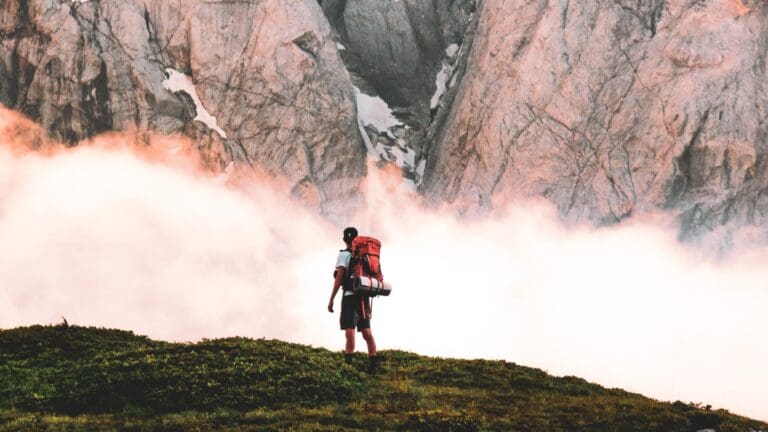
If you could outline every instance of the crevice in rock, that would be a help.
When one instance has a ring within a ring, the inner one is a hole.
[[[613,3],[629,14],[636,18],[643,27],[651,33],[651,37],[655,36],[657,32],[657,27],[666,4],[666,0],[651,0],[647,2],[638,2],[632,6],[624,4],[626,0],[613,0]]]
[[[479,21],[478,17],[474,14],[464,31],[461,42],[461,48],[458,55],[454,72],[455,80],[455,84],[444,93],[434,113],[430,113],[430,118],[426,130],[424,145],[421,151],[422,159],[426,159],[427,166],[424,172],[426,176],[431,170],[429,159],[434,160],[433,153],[437,151],[438,144],[442,139],[443,134],[446,132],[444,127],[457,96],[468,67],[468,61],[472,53],[474,43],[477,32],[477,28]],[[477,2],[472,2],[472,7],[477,8]]]
[[[14,47],[12,49],[10,59],[9,69],[3,76],[5,83],[0,86],[0,103],[13,107],[19,104],[18,98],[20,93],[19,82],[22,77],[20,71],[20,58],[18,52],[18,41],[15,41]]]
[[[20,54],[19,49],[21,42],[26,39],[31,39],[35,45],[45,45],[51,41],[49,36],[36,32],[30,13],[30,8],[28,0],[18,0],[18,8],[16,12],[15,25],[10,31],[0,32],[0,40],[10,41],[6,46],[9,50],[9,62],[7,70],[0,69],[6,82],[0,89],[0,102],[8,106],[16,109],[33,118],[38,118],[39,114],[38,104],[27,103],[27,94],[38,68]]]
[[[727,199],[723,205],[723,209],[720,216],[719,221],[721,225],[726,225],[736,214],[736,197],[732,197]]]
[[[328,201],[327,195],[323,189],[321,183],[317,177],[316,173],[315,160],[313,153],[309,146],[305,143],[303,145],[307,166],[307,177],[310,179],[311,183],[315,188],[319,196],[321,211],[322,214],[327,214],[326,205]]]
[[[37,67],[33,64],[22,57],[18,56],[19,61],[18,74],[16,81],[19,85],[16,104],[22,112],[30,117],[35,119],[39,118],[39,105],[29,102],[27,95],[31,85],[37,72]]]
[[[343,15],[347,5],[347,0],[318,0],[319,3],[326,17],[333,28],[339,31],[341,38],[346,40],[346,34],[341,34],[341,30],[345,27],[343,23]]]
[[[722,167],[723,174],[722,179],[721,186],[726,190],[731,188],[731,180],[732,170],[730,164],[730,160],[729,153],[726,151],[723,158]]]
[[[568,15],[570,4],[570,0],[566,0],[566,1],[561,14],[561,29],[565,29],[567,25]]]
[[[153,46],[159,44],[159,40],[157,34],[153,25],[151,21],[151,16],[150,18],[149,10],[145,7],[143,16],[147,32],[149,36],[148,40]],[[153,54],[157,55],[157,51]]]
[[[701,120],[692,135],[682,154],[675,161],[675,174],[664,207],[669,209],[674,207],[692,187],[692,157],[694,149],[699,141],[702,132],[705,126],[711,110],[707,109],[703,114]]]
[[[94,102],[89,110],[92,117],[92,124],[90,134],[94,134],[113,129],[113,121],[109,104],[109,89],[107,65],[102,60],[99,73],[92,84],[92,91],[95,95]]]
[[[19,7],[16,18],[16,27],[8,33],[0,32],[0,37],[4,38],[24,37],[33,35],[35,32],[34,25],[29,13],[29,5],[28,0],[18,0]]]
[[[156,39],[150,17],[149,12],[145,5],[143,16],[145,27],[149,36],[149,41],[152,41]]]
[[[241,139],[233,139],[235,140],[231,140],[236,144],[238,149],[241,154],[242,157],[251,168],[255,168]],[[234,151],[231,156],[233,160],[235,159],[234,155]],[[227,147],[229,147],[228,144]],[[227,142],[229,141],[228,139]]]
[[[317,56],[320,49],[320,43],[317,37],[314,32],[308,31],[301,36],[293,40],[292,43],[296,45],[300,49],[307,54],[313,59],[317,59]]]
[[[70,147],[74,146],[82,137],[72,128],[73,120],[73,112],[74,108],[70,103],[59,110],[61,114],[57,121],[55,121],[51,128],[54,131],[58,134],[61,141],[66,145]]]
[[[651,36],[654,37],[657,32],[657,27],[659,22],[661,18],[662,13],[666,4],[666,0],[661,0],[651,12],[650,17],[650,25],[649,25],[651,32]]]

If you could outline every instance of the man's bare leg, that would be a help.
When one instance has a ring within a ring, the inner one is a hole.
[[[355,347],[355,328],[345,329],[345,336],[346,340],[345,353],[350,355],[354,353]]]
[[[377,356],[377,351],[375,341],[370,328],[362,329],[362,335],[367,344],[368,352],[368,356]]]

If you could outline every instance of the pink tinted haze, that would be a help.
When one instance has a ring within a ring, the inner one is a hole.
[[[395,286],[391,297],[374,300],[374,333],[381,348],[403,349],[430,355],[505,359],[561,375],[577,375],[606,386],[620,387],[661,399],[701,402],[768,421],[768,345],[764,344],[768,319],[767,250],[756,245],[717,260],[677,243],[667,217],[630,221],[614,228],[563,227],[548,204],[535,202],[501,206],[492,215],[460,220],[452,212],[425,209],[391,175],[372,169],[366,185],[368,207],[348,223],[382,239],[384,277]],[[341,230],[292,201],[281,185],[262,176],[248,182],[234,180],[233,175],[211,176],[189,167],[195,164],[159,162],[169,158],[150,158],[125,146],[92,144],[46,156],[0,145],[0,327],[56,323],[64,316],[72,324],[123,328],[160,339],[182,341],[237,335],[276,338],[340,350],[344,341],[335,316],[325,311]]]

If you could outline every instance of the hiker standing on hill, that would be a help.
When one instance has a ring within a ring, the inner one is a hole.
[[[340,250],[336,263],[336,268],[334,274],[334,281],[331,296],[327,307],[329,312],[334,313],[333,304],[339,288],[343,288],[340,318],[340,327],[345,333],[346,342],[345,351],[345,361],[350,364],[355,348],[355,328],[362,333],[363,337],[367,344],[369,360],[369,372],[376,372],[378,359],[375,341],[370,328],[371,311],[370,298],[353,293],[350,286],[352,281],[348,276],[350,260],[352,255],[351,248],[352,242],[358,235],[357,228],[349,227],[343,230],[343,240],[346,245],[346,249]]]

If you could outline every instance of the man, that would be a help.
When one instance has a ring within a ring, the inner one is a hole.
[[[343,240],[346,245],[346,249],[341,250],[337,258],[335,276],[331,295],[328,305],[328,312],[334,313],[333,302],[339,288],[344,288],[340,317],[340,327],[345,333],[346,342],[345,351],[345,361],[350,364],[355,348],[355,328],[362,333],[363,337],[367,344],[369,360],[369,372],[375,373],[377,368],[377,353],[375,341],[370,328],[371,311],[370,298],[357,295],[351,291],[351,278],[347,277],[351,256],[351,244],[358,234],[357,228],[349,227],[343,230]]]

